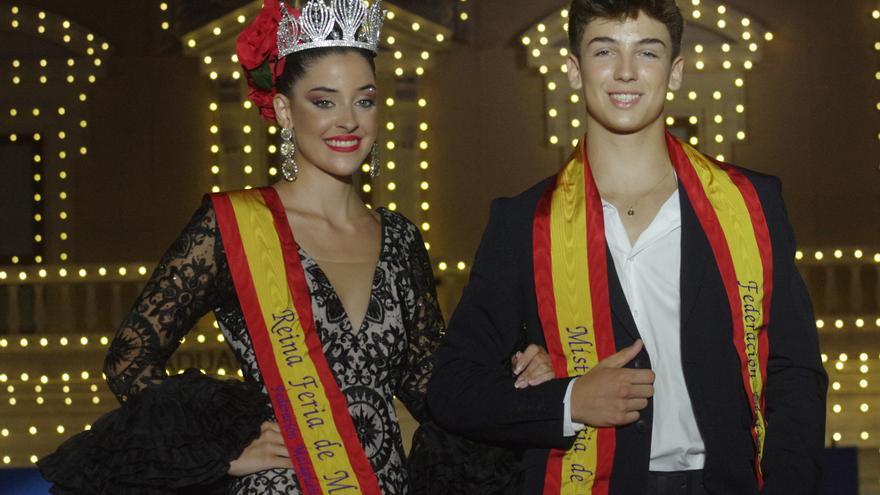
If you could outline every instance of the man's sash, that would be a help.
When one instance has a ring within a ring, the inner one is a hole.
[[[302,491],[310,495],[337,493],[380,495],[378,482],[357,435],[346,401],[325,358],[313,318],[310,294],[296,244],[282,204],[274,188],[264,188],[237,192],[213,194],[211,198],[236,290],[261,373],[272,402],[276,417]]]
[[[611,320],[603,207],[586,155],[585,138],[537,204],[533,230],[535,280],[538,308],[548,351],[557,377],[578,376],[586,373],[615,351],[614,336]],[[772,291],[772,251],[768,228],[756,191],[750,181],[733,167],[715,162],[667,133],[667,146],[676,173],[710,242],[728,297],[733,322],[733,344],[740,358],[743,381],[754,419],[752,433],[756,448],[756,472],[759,485],[763,483],[760,462],[762,457],[766,425],[763,394],[769,345],[766,332]],[[579,433],[571,450],[551,450],[545,476],[544,495],[581,494],[608,495],[615,449],[615,428],[587,428]]]

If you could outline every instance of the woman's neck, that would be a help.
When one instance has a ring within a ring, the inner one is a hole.
[[[333,224],[346,223],[352,218],[361,216],[368,211],[355,189],[350,177],[340,177],[329,174],[314,166],[306,164],[301,164],[297,180],[293,182],[279,181],[274,186],[280,197],[285,208],[309,215],[323,218]]]

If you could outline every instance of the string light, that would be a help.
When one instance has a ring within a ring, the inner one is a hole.
[[[427,134],[430,127],[427,121],[431,112],[427,111],[428,103],[426,98],[420,98],[418,108],[417,119],[420,123],[418,128],[420,144],[417,158],[422,165],[419,169],[420,172],[419,177],[422,186],[417,190],[418,194],[416,200],[420,205],[419,216],[421,220],[422,234],[426,249],[430,249],[430,202],[429,192],[430,190],[428,161],[429,157],[427,156],[429,147]]]
[[[80,27],[69,20],[44,11],[36,11],[26,7],[15,6],[15,17],[14,28],[32,26],[36,26],[36,33],[52,41],[67,44],[75,37],[85,38],[87,42],[69,45],[69,49],[90,66],[99,68],[103,62],[96,54],[96,46],[105,52],[110,50],[110,44],[91,33],[84,33]],[[36,118],[48,117],[52,114],[61,117],[83,114],[84,110],[81,104],[87,101],[87,94],[80,88],[76,87],[77,79],[69,73],[64,80],[75,88],[69,101],[52,109],[31,108],[30,114]],[[50,81],[46,70],[54,68],[49,60],[42,58],[35,63],[36,75],[31,84],[45,84]],[[39,163],[48,169],[59,165],[56,160],[66,160],[68,150],[60,149],[54,156],[48,155],[35,159],[35,163]],[[12,83],[16,85],[26,83],[16,71],[24,69],[20,60],[14,59],[11,64],[13,69]],[[70,218],[63,204],[52,204],[60,209],[52,214],[63,226]],[[54,249],[62,251],[58,258],[63,262],[66,257],[66,242],[70,240],[70,236],[65,235]],[[87,151],[86,147],[76,141],[84,140],[88,137],[84,135],[76,135],[74,141],[68,144],[85,155]],[[34,231],[41,232],[43,228],[39,223],[44,215],[38,213],[35,217]],[[75,67],[78,58],[68,57],[65,64],[69,68]],[[43,262],[43,254],[36,254],[33,259],[34,263],[39,264]],[[58,124],[64,125],[67,119],[56,119],[52,124],[57,130]],[[66,133],[63,128],[57,131],[61,140],[66,139]],[[93,82],[97,81],[96,74],[90,74],[86,80]],[[38,233],[35,237],[36,242],[41,243],[44,235]],[[15,109],[10,111],[10,117],[16,117],[19,112]],[[42,180],[42,174],[34,174],[35,182]],[[60,26],[62,29],[46,29],[47,25]],[[33,135],[33,141],[40,141],[39,132]],[[65,171],[63,176],[62,181],[68,177]],[[16,142],[17,138],[11,137],[11,141]],[[42,210],[41,204],[37,209]]]
[[[871,15],[875,22],[880,21],[880,9],[873,9]],[[880,51],[880,39],[874,43],[874,48],[876,51]],[[875,80],[880,82],[880,72],[875,72]],[[878,109],[880,109],[880,100],[876,104]],[[878,140],[880,140],[880,133],[877,133]],[[880,170],[880,167],[877,168]]]
[[[460,24],[466,24],[470,18],[470,3],[466,0],[460,0],[456,2],[457,12],[457,18]]]

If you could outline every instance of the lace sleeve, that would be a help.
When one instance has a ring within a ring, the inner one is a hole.
[[[398,397],[417,421],[423,422],[428,414],[425,399],[428,384],[433,368],[432,355],[439,346],[442,337],[445,332],[445,323],[438,303],[434,277],[429,258],[424,246],[424,242],[417,228],[409,223],[412,235],[408,254],[411,284],[411,296],[405,296],[404,322],[408,337],[407,361],[397,392]]]
[[[110,388],[120,401],[124,401],[146,387],[156,384],[166,377],[165,364],[179,345],[181,340],[203,315],[220,304],[230,287],[228,270],[217,231],[215,213],[207,200],[195,213],[187,226],[164,255],[133,307],[118,329],[105,360],[104,371]]]

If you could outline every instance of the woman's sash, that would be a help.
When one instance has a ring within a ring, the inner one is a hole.
[[[310,495],[340,493],[380,495],[378,481],[359,440],[345,399],[326,360],[313,318],[311,299],[295,241],[282,204],[274,188],[266,188],[210,195],[233,280],[261,373],[302,491]]]
[[[581,376],[615,352],[614,333],[611,320],[603,207],[585,152],[586,137],[537,204],[533,230],[535,280],[538,308],[548,350],[557,377]],[[673,166],[708,238],[727,293],[733,324],[733,344],[740,359],[743,382],[754,418],[752,433],[757,453],[755,467],[759,485],[763,482],[761,466],[766,425],[763,394],[769,345],[766,332],[772,291],[772,251],[768,228],[756,191],[750,181],[732,166],[715,162],[667,133],[667,145]],[[615,428],[587,428],[579,433],[571,450],[551,450],[546,469],[544,495],[585,494],[606,495],[609,490],[615,447]]]

